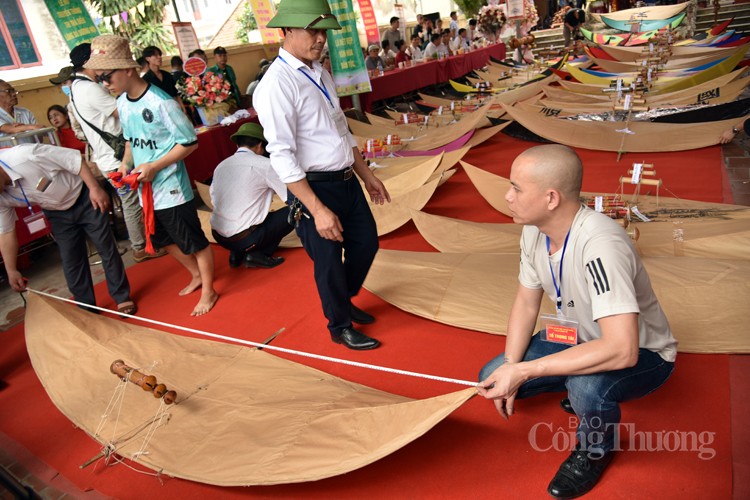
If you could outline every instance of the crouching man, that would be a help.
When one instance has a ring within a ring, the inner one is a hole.
[[[579,417],[577,444],[550,483],[547,491],[555,498],[575,498],[592,489],[611,460],[618,444],[616,430],[621,418],[619,403],[647,395],[663,384],[673,371],[677,344],[652,288],[646,271],[628,236],[615,221],[582,205],[579,198],[583,173],[581,161],[572,149],[558,145],[547,145],[528,149],[513,162],[511,173],[511,187],[505,196],[515,223],[524,224],[521,240],[519,286],[509,317],[505,352],[486,364],[480,374],[479,393],[493,402],[505,419],[514,413],[515,400],[546,392],[567,391],[568,397],[561,402],[563,408]],[[541,301],[546,294],[556,306],[556,314],[539,316]],[[543,330],[533,335],[538,318]]]
[[[284,262],[284,258],[273,256],[281,240],[294,229],[288,221],[289,209],[285,208],[269,213],[274,191],[284,201],[287,197],[287,188],[272,168],[270,159],[264,156],[266,143],[262,127],[255,123],[245,123],[230,138],[239,146],[235,154],[221,162],[215,170],[210,190],[210,195],[214,209],[211,218],[212,233],[216,242],[230,251],[230,267],[236,268],[243,264],[248,267],[272,268]]]

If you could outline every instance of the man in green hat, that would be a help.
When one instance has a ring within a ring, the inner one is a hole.
[[[285,208],[269,213],[274,191],[284,201],[287,197],[287,189],[271,166],[270,160],[264,156],[266,142],[262,127],[256,123],[245,123],[231,138],[238,148],[235,154],[224,160],[215,169],[210,191],[213,210],[211,217],[212,234],[217,243],[230,251],[229,267],[236,268],[242,264],[246,267],[273,268],[284,262],[283,257],[272,257],[281,240],[294,229],[288,222],[289,208]]]
[[[373,203],[383,204],[391,199],[383,184],[367,167],[348,129],[347,121],[341,109],[332,77],[318,62],[326,42],[328,29],[341,29],[326,0],[282,0],[276,16],[268,23],[268,27],[282,28],[285,38],[283,48],[255,90],[253,102],[266,136],[272,166],[290,192],[288,199],[301,241],[314,263],[314,275],[332,340],[354,350],[375,349],[379,342],[354,328],[352,323],[366,324],[374,322],[373,317],[354,306],[351,301],[361,288],[378,248],[378,237],[374,219],[355,174],[360,177]]]

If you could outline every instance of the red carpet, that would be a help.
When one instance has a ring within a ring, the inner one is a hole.
[[[476,397],[423,437],[374,464],[345,475],[313,483],[269,487],[221,488],[165,477],[163,482],[121,466],[77,468],[98,452],[98,445],[69,421],[51,404],[29,364],[20,326],[3,334],[3,348],[0,354],[0,377],[10,384],[0,395],[0,432],[5,433],[84,490],[91,489],[119,498],[203,498],[219,496],[341,498],[447,498],[546,497],[546,486],[566,454],[574,427],[558,405],[560,395],[553,394],[517,402],[518,414],[505,423],[490,402]],[[330,343],[313,283],[311,262],[302,249],[282,251],[288,262],[274,270],[229,270],[225,250],[215,247],[217,278],[216,287],[222,296],[212,313],[200,318],[188,317],[198,296],[178,297],[177,292],[189,278],[170,257],[137,265],[128,271],[141,316],[259,342],[283,327],[275,345],[386,366],[473,381],[483,363],[504,349],[504,338],[449,327],[409,315],[363,291],[356,303],[379,317],[377,323],[363,329],[383,341],[381,349],[360,354]],[[639,434],[633,447],[627,431],[620,437],[625,452],[619,454],[590,498],[662,497],[729,498],[732,491],[732,436],[730,428],[730,382],[729,356],[680,354],[674,376],[656,394],[623,405],[623,423]],[[618,164],[613,153],[582,152],[586,169],[583,189],[615,191],[618,179],[634,161],[652,162],[667,188],[681,197],[722,202],[720,148],[710,148],[686,153],[626,157]],[[435,194],[425,211],[475,221],[509,222],[480,197],[461,170]],[[457,390],[458,386],[292,357],[296,361],[378,389],[420,398]],[[470,152],[465,161],[505,176],[515,156],[530,145],[500,135]],[[381,240],[382,248],[432,251],[411,223]],[[101,306],[113,307],[102,286],[97,287]],[[529,438],[536,438],[537,446],[548,451],[534,451]],[[237,436],[237,446],[243,446],[243,436]]]

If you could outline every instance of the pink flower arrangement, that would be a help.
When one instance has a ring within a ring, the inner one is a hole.
[[[188,76],[184,81],[176,84],[178,91],[186,101],[196,106],[210,107],[227,100],[231,92],[231,87],[230,83],[224,80],[223,76],[209,71],[201,75]]]
[[[488,35],[497,35],[506,22],[507,20],[504,12],[499,5],[485,5],[479,9],[477,21],[483,34]]]

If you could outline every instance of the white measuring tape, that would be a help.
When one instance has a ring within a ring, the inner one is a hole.
[[[231,337],[195,329],[171,324],[147,318],[122,313],[108,309],[81,303],[44,292],[28,288],[27,291],[65,302],[104,312],[110,313],[144,322],[192,333],[207,337],[269,350],[275,351],[352,366],[378,371],[450,383],[467,386],[476,387],[479,382],[444,377],[409,371],[353,361],[301,351],[274,346]]]

